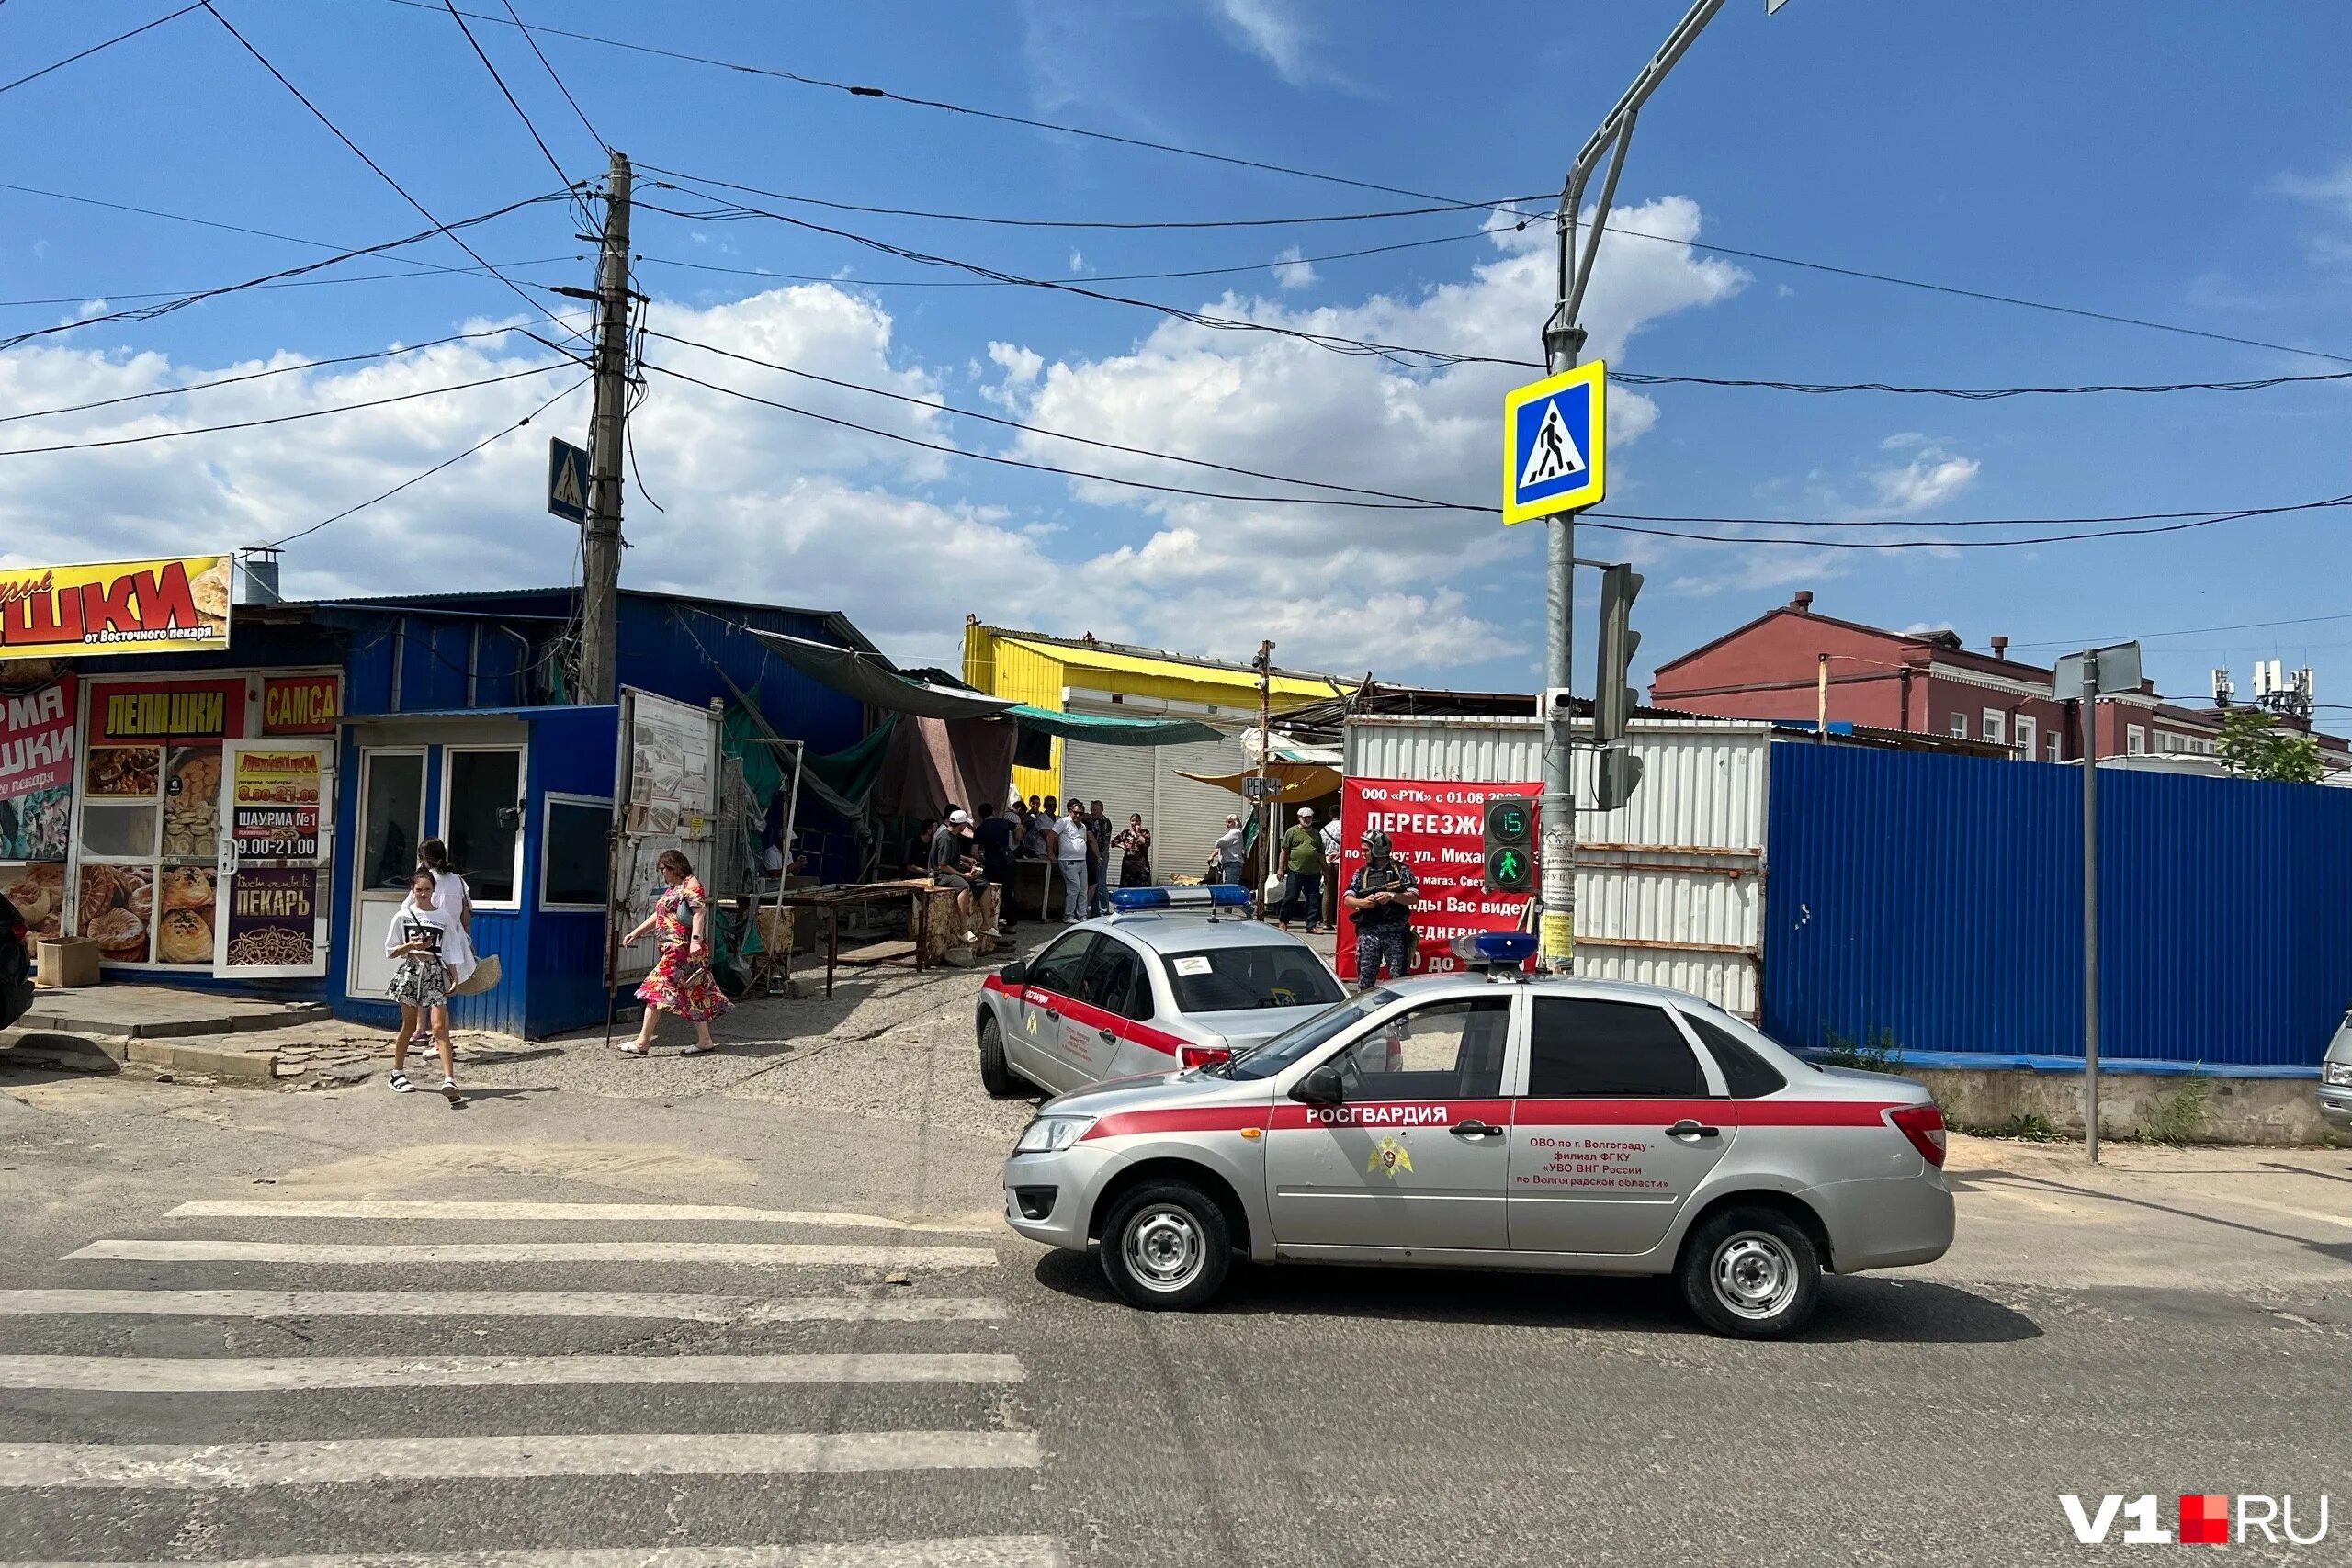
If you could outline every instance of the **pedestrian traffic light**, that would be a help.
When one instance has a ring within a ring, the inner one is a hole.
[[[1638,698],[1635,691],[1627,682],[1641,634],[1630,626],[1631,609],[1645,580],[1627,564],[1604,567],[1600,591],[1598,673],[1595,690],[1593,741],[1604,747],[1624,736]]]
[[[1534,892],[1533,816],[1530,802],[1523,795],[1490,796],[1484,804],[1484,858],[1483,886],[1486,891],[1525,895]]]

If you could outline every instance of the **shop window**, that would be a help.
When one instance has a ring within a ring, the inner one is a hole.
[[[609,839],[613,824],[613,804],[607,800],[552,795],[548,798],[542,851],[541,908],[604,908],[608,873]]]
[[[521,749],[452,749],[447,750],[444,802],[445,837],[454,867],[466,876],[475,906],[515,904],[518,900],[524,800],[522,781],[523,755]]]
[[[369,751],[364,755],[362,859],[358,874],[361,887],[405,888],[415,865],[424,814],[424,757],[421,752]]]

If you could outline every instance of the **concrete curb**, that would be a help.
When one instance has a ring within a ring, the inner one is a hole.
[[[322,1003],[283,1003],[279,1011],[130,1021],[108,1018],[76,1008],[70,993],[38,991],[32,1008],[14,1027],[28,1031],[122,1039],[194,1038],[271,1030],[331,1021],[333,1011]]]

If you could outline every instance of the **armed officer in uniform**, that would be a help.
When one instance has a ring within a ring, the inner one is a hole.
[[[1386,962],[1392,978],[1402,979],[1410,973],[1412,909],[1418,897],[1418,886],[1408,866],[1395,856],[1390,839],[1383,830],[1370,829],[1360,840],[1366,860],[1347,885],[1341,902],[1353,916],[1356,926],[1357,983],[1360,992],[1377,985],[1382,963]]]

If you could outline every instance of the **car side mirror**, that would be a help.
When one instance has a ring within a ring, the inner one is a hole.
[[[999,979],[1009,985],[1018,985],[1025,982],[1028,971],[1025,962],[1016,960],[1005,965],[999,973]]]
[[[1339,1067],[1327,1064],[1311,1069],[1291,1091],[1290,1098],[1302,1102],[1313,1104],[1338,1104],[1343,1100],[1343,1085]]]

